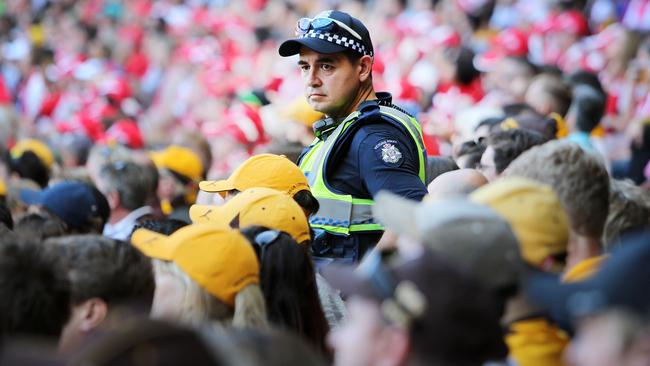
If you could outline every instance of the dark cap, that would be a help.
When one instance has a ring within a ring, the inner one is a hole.
[[[450,364],[480,363],[501,359],[507,354],[499,321],[501,308],[493,293],[480,286],[474,279],[458,270],[428,249],[423,249],[422,254],[412,259],[398,259],[392,263],[386,263],[379,252],[371,251],[358,268],[330,265],[323,268],[323,275],[333,287],[339,289],[346,295],[354,295],[373,300],[379,304],[381,316],[388,322],[408,329],[415,356],[423,362],[432,363],[444,361]]]
[[[105,223],[110,215],[110,209],[106,198],[94,187],[88,184],[77,182],[60,182],[41,191],[30,190],[26,189],[20,191],[20,197],[23,202],[30,205],[39,205],[56,215],[67,224],[70,229],[81,229],[89,225],[91,218],[100,218]]]
[[[562,326],[570,328],[573,323],[582,316],[592,315],[610,309],[624,309],[640,315],[650,315],[650,292],[647,287],[650,282],[650,247],[648,243],[650,239],[650,231],[624,238],[620,248],[612,253],[593,278],[580,282],[564,284],[560,283],[559,278],[550,274],[533,271],[526,281],[526,293],[535,304],[549,311],[550,315]]]
[[[309,27],[295,39],[285,41],[280,45],[279,54],[284,57],[292,56],[299,53],[302,45],[316,52],[324,54],[330,54],[343,52],[347,50],[351,50],[363,55],[374,56],[374,51],[371,39],[368,31],[361,21],[344,12],[333,10],[329,10],[320,13],[311,20],[322,19],[332,19],[331,26],[322,28],[314,27]],[[299,23],[306,20],[301,19]]]

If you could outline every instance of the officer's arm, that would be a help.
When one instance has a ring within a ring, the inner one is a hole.
[[[391,128],[390,130],[371,133],[365,136],[359,145],[358,156],[359,160],[358,164],[362,179],[368,191],[374,197],[380,190],[387,190],[400,196],[420,201],[427,193],[426,187],[418,176],[419,166],[419,159],[416,148],[411,146],[412,142],[396,130]]]

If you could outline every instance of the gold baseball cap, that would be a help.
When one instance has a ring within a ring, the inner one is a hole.
[[[149,257],[163,260],[172,261],[177,265],[191,278],[211,294],[228,305],[233,307],[236,294],[247,286],[259,283],[259,263],[252,246],[238,231],[225,226],[211,224],[194,224],[181,228],[168,237],[164,235],[145,229],[139,229],[134,232],[131,239],[133,245]]]
[[[541,266],[548,257],[558,254],[566,253],[569,235],[569,220],[564,207],[555,193],[550,187],[529,179],[517,177],[505,177],[478,189],[470,195],[470,200],[488,206],[505,218],[510,224],[519,241],[522,257],[532,265]]]
[[[298,166],[284,156],[271,154],[260,154],[251,157],[244,162],[232,173],[230,177],[224,180],[212,181],[204,181],[199,184],[199,188],[204,191],[208,192],[224,194],[228,191],[233,190],[243,191],[251,188],[262,187],[274,189],[285,193],[292,196],[299,191],[304,190],[310,190],[308,180]]]
[[[203,223],[208,222],[220,225],[227,223],[234,227],[262,226],[272,229],[284,231],[290,235],[300,244],[311,239],[309,224],[303,210],[291,197],[284,193],[273,189],[257,187],[243,191],[221,206],[207,205],[194,205],[190,207],[190,218],[195,223]]]
[[[174,145],[170,145],[165,149],[161,151],[151,153],[150,156],[155,165],[159,168],[167,169],[185,177],[195,182],[200,181],[203,177],[203,165],[199,156],[191,149],[186,147]]]
[[[12,158],[18,158],[23,155],[26,151],[30,151],[34,153],[45,166],[49,169],[53,164],[55,160],[54,156],[50,148],[44,143],[36,139],[23,139],[16,144],[10,151]]]

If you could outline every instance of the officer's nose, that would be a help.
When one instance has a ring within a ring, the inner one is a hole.
[[[307,76],[307,80],[308,86],[314,88],[314,87],[318,87],[322,85],[322,83],[320,79],[317,74],[317,69],[315,68],[311,68]]]

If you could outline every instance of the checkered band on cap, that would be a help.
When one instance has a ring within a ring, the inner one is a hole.
[[[363,43],[359,42],[356,38],[352,37],[343,36],[338,34],[326,32],[319,32],[311,30],[305,34],[301,35],[300,38],[316,38],[330,42],[335,44],[340,45],[355,51],[364,55],[373,56],[373,52],[366,49],[366,47]]]

